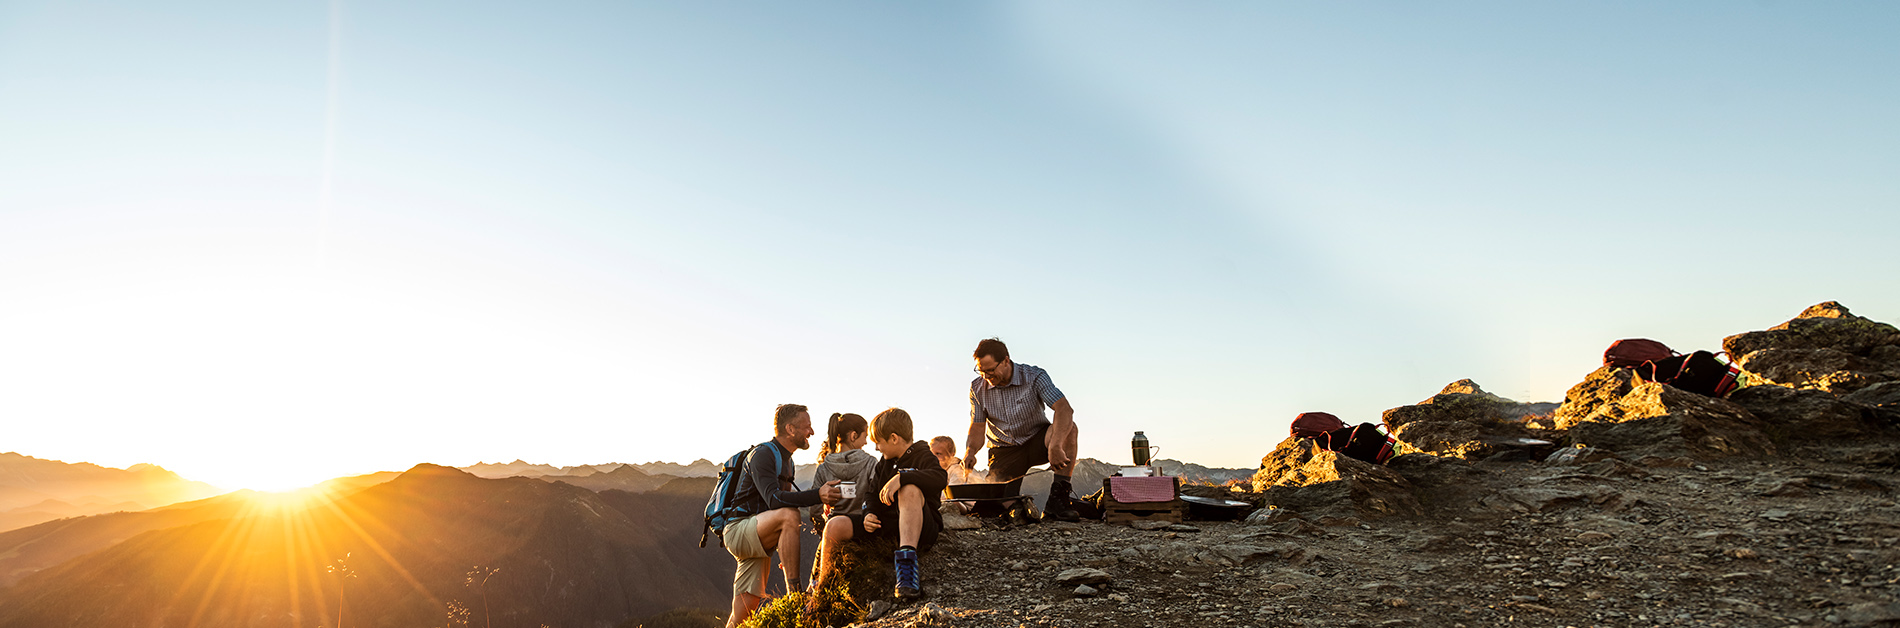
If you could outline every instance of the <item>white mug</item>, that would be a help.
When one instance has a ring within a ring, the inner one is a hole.
[[[847,499],[854,499],[857,495],[857,483],[854,481],[843,481],[837,486],[841,492],[841,497]]]

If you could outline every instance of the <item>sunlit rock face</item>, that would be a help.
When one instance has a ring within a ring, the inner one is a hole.
[[[1252,479],[1254,491],[1264,493],[1267,503],[1313,516],[1355,517],[1368,520],[1394,516],[1416,516],[1422,513],[1411,487],[1404,477],[1387,468],[1350,458],[1322,448],[1310,439],[1287,438],[1263,459]]]
[[[1575,443],[1612,450],[1627,456],[1675,456],[1688,455],[1701,458],[1768,455],[1776,452],[1775,446],[1761,428],[1762,422],[1746,409],[1736,403],[1688,392],[1652,382],[1638,384],[1620,398],[1593,406],[1590,411],[1568,425],[1570,437]]]
[[[1723,348],[1749,375],[1751,383],[1769,384],[1847,393],[1883,382],[1900,381],[1900,330],[1891,325],[1854,315],[1843,305],[1831,301],[1809,307],[1795,318],[1767,330],[1738,334],[1724,339]]]

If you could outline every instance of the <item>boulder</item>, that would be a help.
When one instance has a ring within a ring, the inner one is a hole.
[[[1869,359],[1831,348],[1769,348],[1753,352],[1736,364],[1747,372],[1750,384],[1766,384],[1800,388],[1810,388],[1833,392],[1847,392],[1860,389],[1876,383],[1900,379],[1900,374],[1887,371]]]
[[[1417,516],[1422,512],[1408,482],[1397,473],[1384,467],[1349,458],[1319,447],[1312,440],[1289,438],[1280,443],[1262,462],[1252,479],[1254,490],[1263,494],[1267,503],[1314,516],[1356,516],[1364,520],[1395,516]]]
[[[1757,383],[1770,383],[1797,388],[1811,388],[1840,393],[1848,392],[1886,381],[1900,381],[1900,328],[1851,314],[1845,306],[1830,301],[1809,307],[1794,319],[1765,331],[1743,333],[1724,339],[1723,348]]]
[[[1726,399],[1742,407],[1762,421],[1762,429],[1777,441],[1831,441],[1868,435],[1881,430],[1880,426],[1863,407],[1822,391],[1769,385],[1757,385],[1738,389]]]
[[[1473,381],[1466,379],[1449,384],[1438,394],[1417,404],[1386,410],[1381,419],[1393,437],[1419,451],[1470,459],[1486,458],[1504,450],[1525,446],[1523,439],[1539,439],[1540,435],[1525,425],[1527,419],[1548,414],[1556,408],[1556,404],[1527,404],[1503,398],[1484,391]]]
[[[1572,440],[1579,444],[1608,449],[1630,458],[1648,455],[1665,457],[1687,455],[1702,458],[1769,455],[1775,452],[1775,446],[1761,428],[1761,420],[1736,403],[1683,391],[1667,385],[1646,382],[1638,384],[1619,399],[1598,405],[1588,414],[1572,422],[1569,429]]]
[[[1632,370],[1606,366],[1591,372],[1583,381],[1567,390],[1565,401],[1552,413],[1556,429],[1568,429],[1573,425],[1597,413],[1603,406],[1619,401],[1631,391],[1639,381]]]

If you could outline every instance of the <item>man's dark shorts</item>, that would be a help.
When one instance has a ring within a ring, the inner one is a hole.
[[[1045,435],[1050,425],[1043,425],[1041,429],[1025,443],[1013,446],[989,448],[988,466],[993,480],[1005,481],[1020,477],[1027,473],[1030,468],[1049,463]]]
[[[854,540],[879,539],[887,539],[894,543],[899,541],[899,527],[896,521],[886,521],[880,517],[880,525],[877,531],[873,532],[866,531],[863,524],[863,514],[837,515],[850,519]],[[925,516],[919,538],[918,551],[927,551],[938,542],[941,530],[940,518]]]

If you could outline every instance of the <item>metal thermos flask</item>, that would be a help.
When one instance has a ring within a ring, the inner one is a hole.
[[[1149,442],[1142,431],[1136,431],[1131,442],[1132,447],[1134,464],[1137,466],[1144,466],[1150,464],[1150,449]]]

